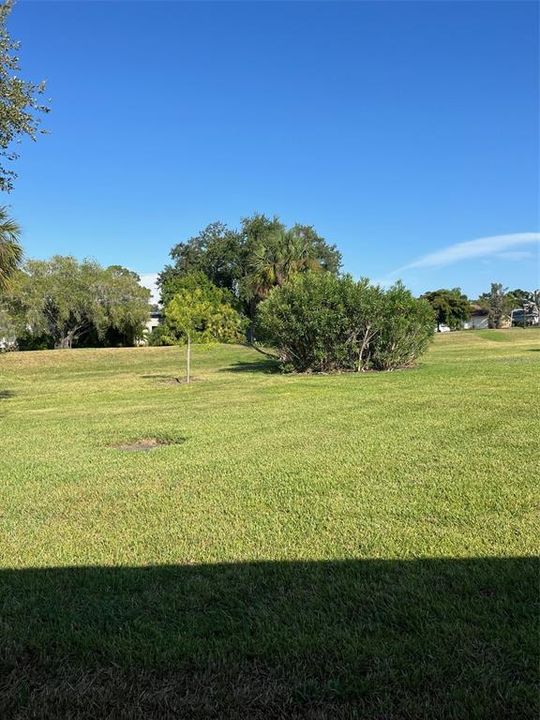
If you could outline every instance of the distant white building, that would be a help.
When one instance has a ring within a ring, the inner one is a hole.
[[[463,323],[463,329],[485,329],[489,327],[488,322],[488,313],[484,310],[480,308],[471,312],[470,319]]]
[[[463,322],[461,329],[465,330],[476,329],[489,329],[488,313],[485,309],[478,305],[472,305],[469,320]],[[502,328],[510,327],[512,323],[510,316],[505,316],[501,324]],[[442,323],[437,330],[443,333],[452,331],[450,327]]]
[[[149,341],[149,338],[155,329],[163,322],[164,316],[163,311],[157,306],[152,306],[149,318],[145,324],[143,335],[136,344],[141,345],[147,345]]]
[[[151,334],[153,330],[161,324],[163,320],[163,312],[158,309],[153,309],[150,314],[150,317],[146,324],[146,330],[148,334]]]
[[[485,309],[478,305],[472,305],[470,319],[463,324],[463,329],[485,329],[489,328],[489,318],[488,313]],[[511,317],[510,315],[505,315],[502,319],[500,327],[503,328],[507,328],[511,327],[513,323],[512,319],[514,310]]]

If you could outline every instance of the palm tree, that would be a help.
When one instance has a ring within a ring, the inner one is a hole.
[[[292,230],[284,231],[280,230],[267,237],[254,249],[246,282],[249,294],[257,300],[263,300],[274,286],[281,286],[295,274],[309,270],[317,271],[322,269],[320,261],[313,255],[311,246],[302,235]]]
[[[23,252],[20,242],[21,229],[17,222],[10,218],[6,206],[0,206],[0,292],[4,291],[8,288],[10,279],[22,260]]]

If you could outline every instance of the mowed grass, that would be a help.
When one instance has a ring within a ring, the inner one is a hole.
[[[382,374],[319,376],[280,375],[266,358],[247,348],[224,346],[195,351],[191,387],[173,382],[183,371],[183,354],[177,347],[54,351],[0,355],[0,637],[0,717],[5,718],[470,718],[537,718],[539,709],[536,682],[538,655],[537,595],[540,331],[518,330],[442,334],[414,370]],[[115,447],[151,437],[170,443],[145,452],[126,452]]]

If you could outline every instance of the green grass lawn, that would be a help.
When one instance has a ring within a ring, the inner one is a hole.
[[[386,374],[319,376],[280,375],[262,355],[243,347],[222,346],[195,352],[191,387],[170,380],[183,372],[183,356],[179,348],[138,348],[14,353],[0,356],[0,718],[365,718],[371,720],[414,718],[537,718],[538,611],[537,600],[540,331],[518,330],[442,334],[416,369]],[[171,443],[146,452],[126,452],[113,447],[152,437]]]

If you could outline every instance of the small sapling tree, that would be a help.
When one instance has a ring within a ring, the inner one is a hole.
[[[229,340],[233,336],[241,338],[244,323],[238,312],[229,304],[209,295],[203,287],[182,288],[166,306],[165,313],[166,321],[170,334],[177,339],[178,343],[186,345],[186,383],[191,383],[191,348],[194,343],[207,345],[220,340]]]

